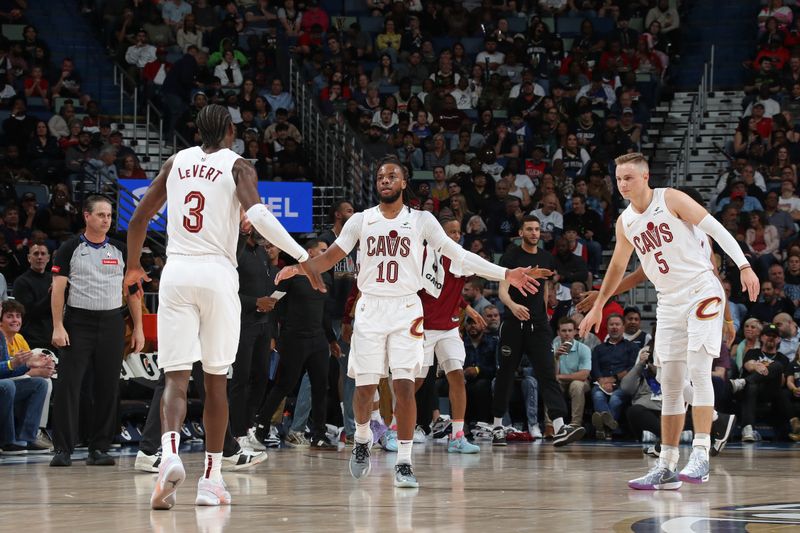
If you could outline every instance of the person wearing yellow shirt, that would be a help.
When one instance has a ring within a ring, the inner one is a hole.
[[[11,359],[17,358],[27,360],[28,371],[27,375],[44,379],[47,384],[47,391],[45,396],[39,424],[39,428],[46,428],[48,422],[50,399],[52,392],[52,383],[50,379],[55,369],[51,362],[40,356],[31,355],[31,349],[26,340],[19,332],[21,330],[25,309],[23,305],[15,300],[8,300],[2,303],[2,311],[0,311],[0,329],[6,342],[8,353]],[[36,442],[39,448],[44,448],[46,452],[52,445],[45,432],[40,429]],[[38,360],[41,364],[33,362]]]
[[[375,43],[375,47],[378,52],[388,54],[391,58],[393,64],[397,62],[397,53],[399,52],[402,35],[395,32],[395,24],[393,20],[389,19],[385,21],[384,32],[376,36]]]

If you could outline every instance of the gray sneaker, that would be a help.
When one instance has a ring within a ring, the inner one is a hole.
[[[676,490],[680,488],[682,484],[674,470],[670,470],[667,466],[659,461],[651,469],[648,473],[641,477],[628,481],[628,486],[633,489],[640,490]]]
[[[356,442],[349,461],[349,469],[353,478],[360,479],[368,476],[371,470],[370,453],[372,445],[372,438],[366,443],[360,443]]]
[[[411,464],[402,463],[395,465],[395,473],[394,486],[400,488],[418,488],[419,484],[413,472],[413,469]]]
[[[682,481],[695,484],[706,483],[709,479],[709,462],[706,452],[702,449],[698,448],[694,448],[687,464],[680,472],[678,477]]]

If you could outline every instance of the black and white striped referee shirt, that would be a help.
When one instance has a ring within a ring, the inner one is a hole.
[[[69,289],[66,305],[73,308],[95,311],[106,311],[122,308],[122,288],[124,273],[124,245],[117,241],[106,238],[102,243],[91,243],[82,234],[63,243],[56,252],[51,270],[53,274],[68,277]]]

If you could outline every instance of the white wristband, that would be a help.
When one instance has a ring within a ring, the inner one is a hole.
[[[249,220],[260,234],[271,243],[294,258],[299,262],[303,262],[308,260],[308,254],[305,249],[296,242],[264,204],[258,203],[247,210],[246,214]]]
[[[734,262],[738,266],[740,270],[750,265],[736,240],[711,214],[707,214],[697,226],[716,241],[725,252]]]

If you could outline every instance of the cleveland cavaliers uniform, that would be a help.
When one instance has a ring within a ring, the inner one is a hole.
[[[685,360],[687,350],[698,351],[702,345],[711,354],[718,357],[722,340],[723,313],[725,298],[721,284],[714,273],[710,257],[710,246],[706,234],[695,226],[674,216],[667,207],[664,197],[665,188],[653,190],[653,199],[644,213],[637,213],[630,204],[622,214],[623,233],[634,247],[645,273],[657,290],[658,299],[655,350],[661,361]]]
[[[234,360],[240,331],[240,301],[238,295],[239,284],[236,268],[236,251],[240,218],[240,203],[236,195],[232,168],[239,156],[227,148],[207,155],[199,146],[180,151],[175,157],[167,181],[168,240],[167,262],[161,275],[158,316],[159,351],[158,366],[165,370],[189,370],[194,362],[202,360],[205,372],[224,375]]]
[[[387,376],[390,369],[402,369],[417,373],[423,363],[423,308],[417,293],[422,287],[423,240],[438,249],[447,237],[437,220],[429,213],[404,207],[395,219],[386,219],[377,206],[354,215],[345,224],[335,244],[347,254],[360,242],[360,266],[356,284],[362,295],[356,305],[353,334],[348,365],[348,375],[354,378],[359,375]]]

